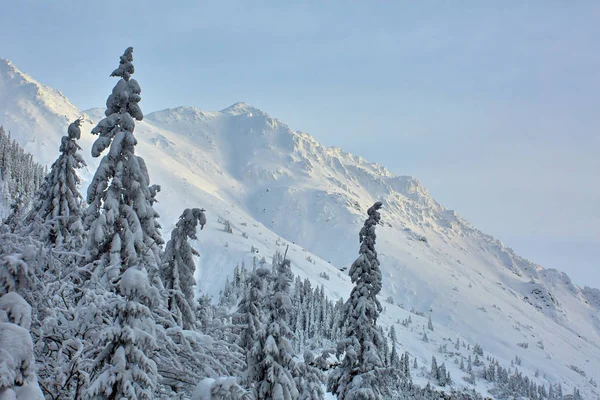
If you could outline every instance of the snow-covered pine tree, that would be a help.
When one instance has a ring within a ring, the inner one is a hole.
[[[51,167],[50,171],[46,176],[38,193],[32,209],[28,217],[30,223],[41,223],[44,229],[38,233],[42,242],[59,247],[63,246],[68,249],[80,249],[85,241],[82,219],[83,212],[82,203],[83,198],[79,192],[78,187],[80,180],[76,170],[87,165],[79,153],[80,147],[76,142],[81,136],[81,118],[68,125],[67,136],[62,136],[60,150],[61,154]]]
[[[382,203],[377,202],[367,210],[368,216],[359,234],[360,247],[359,256],[352,265],[349,272],[351,279],[355,286],[344,306],[343,315],[348,324],[346,330],[344,339],[338,343],[338,355],[346,354],[341,363],[330,375],[328,381],[328,390],[342,399],[379,399],[384,390],[378,370],[384,366],[381,353],[384,339],[377,328],[377,320],[383,308],[376,297],[382,286],[382,277],[375,247],[376,238],[375,229],[381,218],[379,213]]]
[[[202,230],[207,221],[203,209],[194,208],[184,210],[171,234],[171,238],[167,244],[162,258],[163,266],[161,273],[164,285],[169,294],[168,307],[178,325],[185,329],[194,329],[196,318],[195,312],[196,306],[194,299],[194,280],[195,264],[192,256],[199,254],[189,245],[188,238],[196,240],[196,228],[199,223]]]
[[[88,208],[85,213],[85,226],[89,231],[87,247],[89,261],[95,263],[105,283],[114,282],[128,267],[146,268],[152,283],[156,285],[158,276],[158,267],[160,263],[159,246],[164,243],[159,231],[158,214],[153,208],[156,192],[161,189],[157,185],[150,186],[148,173],[144,160],[134,154],[137,141],[134,136],[135,120],[142,121],[143,115],[139,107],[141,89],[136,80],[130,77],[134,73],[133,58],[133,48],[129,47],[120,58],[120,65],[110,76],[121,77],[107,100],[106,118],[102,119],[91,132],[99,136],[92,146],[92,156],[98,157],[109,147],[108,153],[103,157],[87,191]]]
[[[264,309],[265,307],[265,294],[266,280],[270,274],[269,268],[258,268],[249,276],[249,286],[244,298],[242,300],[238,312],[245,326],[240,336],[240,346],[246,351],[246,362],[247,368],[245,376],[245,382],[251,389],[257,381],[258,383],[262,373],[260,364],[262,344],[260,342],[260,338],[264,336],[266,317]]]
[[[155,336],[156,327],[150,307],[156,306],[160,302],[159,291],[163,286],[157,269],[160,262],[159,246],[163,243],[157,221],[158,215],[153,207],[157,187],[149,185],[148,171],[142,158],[135,155],[136,139],[133,134],[136,120],[142,120],[143,115],[138,105],[141,91],[139,84],[130,76],[134,73],[133,58],[133,48],[129,47],[121,57],[119,67],[110,75],[120,78],[107,100],[106,118],[102,119],[91,133],[99,135],[92,148],[92,156],[99,157],[104,150],[111,147],[101,161],[88,189],[87,196],[88,207],[85,213],[85,225],[89,230],[87,246],[93,292],[99,292],[97,297],[87,295],[84,299],[93,302],[101,301],[104,305],[104,327],[96,339],[95,347],[100,350],[94,362],[86,395],[91,398],[115,398],[150,399],[154,397],[154,389],[159,377],[156,364],[152,357],[157,346]],[[106,288],[113,295],[105,296]],[[95,313],[94,304],[87,304]]]
[[[296,348],[298,352],[304,347],[305,341],[305,330],[304,323],[305,317],[304,315],[303,304],[299,303],[297,307],[295,325],[295,334]]]
[[[25,215],[26,215],[26,209],[27,207],[25,193],[18,191],[13,201],[10,205],[10,212],[7,218],[2,222],[9,227],[11,231],[15,232],[19,231],[22,227],[22,223]]]
[[[562,384],[559,382],[557,385],[556,390],[556,394],[558,399],[562,399],[563,397],[563,393]]]
[[[380,335],[383,339],[383,344],[381,350],[381,356],[383,363],[384,366],[390,366],[390,357],[389,344],[386,337],[382,326],[378,326],[379,331]]]
[[[439,385],[443,387],[446,386],[448,379],[447,371],[445,365],[445,363],[443,363],[438,367],[437,376],[437,380]]]
[[[404,360],[402,366],[403,364],[403,368],[402,368],[404,375],[406,378],[410,378],[411,375],[410,370],[410,364],[409,353],[407,352],[405,352],[403,356]]]
[[[223,290],[220,291],[219,301],[219,305],[229,308],[234,307],[237,303],[237,299],[234,284],[231,283],[227,275],[225,284]]]
[[[435,356],[432,356],[431,367],[430,373],[432,378],[436,380],[438,379],[438,365]]]
[[[292,333],[287,322],[289,315],[293,310],[292,302],[289,293],[292,277],[290,262],[288,259],[282,259],[277,268],[274,280],[273,291],[267,303],[268,312],[265,326],[259,333],[257,342],[254,347],[253,354],[257,362],[254,379],[255,385],[254,390],[258,399],[270,399],[291,400],[299,398],[298,382],[309,387],[310,383],[301,381],[308,378],[299,376],[291,343]]]
[[[397,337],[395,327],[392,325],[390,329],[390,336],[391,344],[392,348],[390,356],[390,366],[393,368],[400,370],[401,368],[400,359],[398,355],[396,347],[397,341]]]
[[[10,140],[10,136],[6,132],[3,126],[0,124],[0,179],[3,181],[7,181],[9,176],[9,168],[8,168],[10,161],[9,156]]]

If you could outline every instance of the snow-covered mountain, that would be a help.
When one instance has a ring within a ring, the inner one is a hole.
[[[358,232],[364,220],[366,209],[376,201],[383,201],[382,226],[378,227],[378,247],[384,279],[382,325],[396,325],[401,346],[427,366],[432,354],[445,361],[458,384],[468,386],[451,353],[438,354],[439,347],[458,338],[472,345],[480,343],[486,353],[508,367],[517,355],[523,362],[517,367],[539,383],[560,382],[567,387],[579,387],[584,398],[598,398],[600,392],[591,382],[600,380],[600,290],[575,286],[566,274],[534,264],[522,258],[494,238],[479,231],[455,213],[436,202],[415,178],[394,175],[383,167],[337,149],[322,146],[310,134],[294,131],[282,122],[243,102],[217,112],[207,112],[191,107],[180,107],[146,114],[145,119],[136,125],[137,151],[147,162],[152,182],[162,185],[158,208],[166,235],[184,208],[201,206],[208,210],[209,224],[200,234],[197,247],[201,254],[196,275],[199,290],[216,295],[236,264],[271,255],[288,245],[295,273],[324,285],[329,297],[348,297],[351,287],[348,277],[340,269],[355,260],[358,249]],[[40,84],[6,60],[0,60],[0,123],[42,163],[50,164],[57,156],[59,143],[70,121],[85,113],[83,132],[90,132],[93,122],[103,117],[104,108],[81,112],[58,91]],[[97,162],[88,154],[94,137],[85,133],[80,143],[89,166],[81,175],[89,179]],[[435,327],[427,343],[420,340],[430,314]],[[408,328],[397,323],[410,315],[417,322]],[[226,233],[220,220],[231,222],[234,234]],[[476,388],[484,394],[488,387],[481,382]],[[250,253],[251,245],[259,253]]]

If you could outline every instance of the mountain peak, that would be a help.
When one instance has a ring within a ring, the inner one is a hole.
[[[29,75],[21,71],[10,61],[6,59],[0,59],[0,123],[12,131],[19,142],[28,152],[38,155],[37,161],[49,165],[56,157],[54,153],[47,149],[58,149],[61,135],[56,135],[56,132],[64,132],[69,123],[81,115],[80,111],[59,91],[51,88],[40,83]]]
[[[220,111],[222,113],[234,115],[254,114],[267,115],[261,110],[260,110],[245,102],[238,102]]]
[[[183,106],[178,106],[180,107],[171,108],[150,113],[145,116],[145,119],[163,124],[174,123],[182,123],[193,124],[210,119],[215,117],[216,113],[203,111],[195,107]]]
[[[4,58],[0,58],[0,66],[5,67],[13,67],[14,69],[14,64],[9,60]]]
[[[5,69],[17,70],[16,66],[9,60],[4,58],[0,58],[0,68]]]
[[[0,79],[6,82],[11,81],[18,81],[18,83],[28,83],[33,85],[38,88],[42,86],[34,79],[29,75],[21,71],[8,59],[0,58]]]
[[[28,74],[23,72],[8,59],[0,58],[0,87],[9,92],[13,90],[21,91],[21,95],[31,96],[29,98],[38,97],[47,98],[56,96],[61,98],[61,102],[68,102],[65,96],[58,90],[49,87],[40,83]],[[12,97],[16,95],[16,93],[12,93]]]

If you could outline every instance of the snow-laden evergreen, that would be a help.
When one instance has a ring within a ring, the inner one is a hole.
[[[390,366],[393,368],[397,368],[399,369],[401,365],[400,363],[400,359],[397,352],[397,337],[395,328],[392,324],[389,335],[390,337],[392,349],[390,355]]]
[[[150,187],[148,172],[142,158],[135,155],[134,119],[142,121],[143,115],[138,105],[141,91],[139,84],[130,76],[134,73],[133,58],[133,48],[129,47],[120,58],[120,65],[110,76],[121,77],[107,100],[106,116],[91,132],[99,136],[92,147],[92,155],[97,158],[104,150],[109,149],[100,164],[88,189],[85,225],[89,230],[87,247],[88,261],[92,267],[92,281],[97,280],[92,290],[100,291],[108,289],[114,294],[105,300],[106,312],[104,326],[95,341],[100,351],[97,355],[91,371],[90,385],[86,393],[88,398],[104,397],[142,399],[152,399],[159,378],[156,363],[152,358],[156,349],[155,326],[151,308],[160,304],[159,290],[162,286],[158,272],[160,258],[159,247],[163,242],[156,219],[158,215],[152,206],[155,201],[156,187]],[[86,304],[89,309],[93,308],[95,299],[91,299],[92,304]]]
[[[383,390],[381,377],[378,373],[378,369],[384,366],[382,355],[383,344],[385,339],[377,327],[377,320],[383,308],[376,296],[380,292],[382,284],[382,277],[375,247],[376,239],[375,229],[381,218],[379,213],[382,203],[377,202],[367,210],[368,216],[359,234],[360,247],[359,256],[352,265],[349,272],[352,281],[355,285],[351,292],[349,297],[344,306],[344,319],[347,323],[346,336],[338,345],[338,354],[345,354],[342,363],[330,375],[328,381],[328,390],[337,395],[339,399],[349,400],[353,399],[370,400],[379,398]]]
[[[179,326],[185,329],[192,329],[196,321],[196,303],[194,299],[194,273],[196,268],[193,257],[200,255],[189,244],[188,239],[196,239],[196,228],[198,224],[203,228],[206,223],[206,217],[203,210],[195,208],[185,210],[171,233],[171,238],[167,243],[163,258],[163,267],[161,271],[164,286],[168,292],[168,307]]]
[[[79,152],[80,148],[76,141],[81,138],[81,118],[68,125],[68,135],[61,138],[60,157],[53,163],[40,188],[28,219],[32,225],[40,224],[42,229],[37,233],[42,241],[57,247],[63,247],[69,250],[81,248],[85,240],[85,234],[82,223],[83,208],[82,203],[83,199],[78,188],[81,180],[78,174],[77,170],[87,165]]]
[[[267,318],[265,311],[265,303],[267,280],[270,274],[269,270],[265,268],[258,268],[252,274],[249,279],[248,289],[244,298],[240,304],[238,312],[245,326],[240,336],[239,345],[246,351],[246,370],[244,378],[244,383],[251,388],[258,390],[256,386],[261,380],[263,373],[261,365],[262,357],[262,344],[260,340],[265,338],[265,326]]]
[[[113,283],[128,267],[147,268],[152,284],[156,284],[160,261],[159,246],[164,243],[159,231],[158,214],[153,208],[156,193],[160,188],[155,185],[151,186],[146,165],[143,159],[135,155],[135,147],[137,140],[134,135],[135,120],[142,121],[143,115],[139,106],[141,89],[136,80],[130,77],[134,73],[133,58],[133,48],[129,47],[121,57],[119,66],[110,76],[121,77],[107,100],[106,118],[102,119],[91,132],[98,136],[92,147],[92,155],[97,158],[108,148],[108,153],[103,157],[95,174],[88,188],[87,197],[88,207],[85,214],[85,226],[90,232],[87,243],[88,261],[94,263],[106,283]]]
[[[196,238],[196,228],[198,224],[203,228],[207,221],[203,209],[185,209],[171,235],[164,254],[162,274],[167,295],[166,315],[157,314],[155,319],[160,322],[157,328],[158,339],[161,349],[161,355],[158,369],[163,386],[170,387],[180,394],[190,390],[198,381],[206,377],[217,380],[218,384],[214,387],[215,398],[219,398],[217,393],[246,394],[237,381],[244,369],[243,350],[235,343],[236,335],[231,333],[220,319],[214,317],[214,311],[204,297],[200,297],[198,302],[194,298],[194,276],[195,264],[192,256],[198,255],[187,240]]]
[[[289,259],[282,259],[277,269],[277,274],[273,276],[274,282],[271,295],[266,304],[267,308],[266,319],[262,328],[258,332],[257,340],[254,344],[252,354],[256,361],[254,379],[254,387],[257,398],[262,399],[292,400],[299,398],[300,393],[296,381],[299,377],[299,371],[297,367],[291,343],[292,333],[288,325],[288,318],[293,309],[289,293],[292,277]]]

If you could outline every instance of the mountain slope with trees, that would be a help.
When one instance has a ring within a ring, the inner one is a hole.
[[[381,268],[379,335],[388,338],[394,326],[402,375],[396,396],[432,398],[435,389],[451,392],[454,388],[466,396],[473,390],[500,398],[516,395],[544,398],[578,387],[584,397],[597,395],[595,371],[600,370],[599,327],[600,291],[576,286],[561,272],[545,269],[525,260],[434,201],[414,178],[397,176],[358,157],[318,144],[310,135],[293,131],[281,122],[242,102],[216,113],[183,108],[152,113],[132,125],[133,116],[142,116],[127,98],[136,103],[140,88],[124,78],[133,71],[126,51],[114,101],[108,101],[109,113],[101,116],[93,109],[82,120],[82,132],[92,131],[90,121],[97,120],[101,135],[96,146],[85,132],[80,142],[89,171],[82,171],[83,189],[88,191],[87,229],[93,227],[86,254],[45,247],[35,238],[8,232],[3,233],[2,265],[6,267],[4,291],[15,291],[15,276],[22,277],[25,300],[33,304],[32,291],[53,293],[34,305],[33,328],[34,349],[51,355],[56,374],[40,369],[40,379],[46,394],[80,390],[94,382],[90,393],[131,389],[125,384],[115,386],[110,372],[120,359],[125,372],[138,363],[160,396],[191,392],[195,383],[204,382],[197,393],[247,396],[254,389],[244,386],[243,376],[248,364],[243,338],[248,319],[235,317],[253,281],[258,292],[252,301],[268,302],[272,284],[254,277],[276,253],[290,246],[287,256],[296,279],[289,296],[297,312],[285,317],[297,333],[290,343],[297,357],[294,363],[277,364],[306,370],[319,364],[327,369],[336,363],[332,350],[330,358],[320,353],[335,346],[347,330],[335,324],[340,321],[340,300],[349,297],[351,285],[346,269],[356,253],[356,230],[364,221],[364,210],[380,200],[383,216],[378,227],[378,258]],[[7,62],[0,72],[0,82],[17,93],[11,97],[0,92],[0,104],[8,104],[11,98],[20,100],[3,110],[17,141],[47,158],[35,143],[59,143],[66,126],[65,115],[79,118],[79,112],[55,91],[42,86]],[[163,236],[173,228],[183,210],[204,207],[207,223],[197,240],[188,235],[189,245],[197,249],[195,317],[179,324],[174,307],[168,307],[169,290],[159,269],[171,258],[161,259]],[[72,323],[94,307],[96,319],[113,321],[155,341],[105,346],[105,352],[87,351],[92,343],[115,344],[116,330]],[[255,338],[276,337],[259,327],[273,316],[257,315]],[[390,361],[389,339],[380,351],[383,364]],[[98,155],[110,146],[108,161],[99,162],[89,154]],[[161,350],[160,363],[146,357],[152,348]],[[65,307],[60,296],[70,296],[79,307]],[[53,344],[42,332],[53,332],[64,339]],[[217,298],[222,290],[221,305],[210,305],[205,294]],[[132,162],[138,165],[114,176],[121,166]],[[271,344],[257,354],[257,361],[274,349]],[[140,386],[132,389],[141,398],[148,396]],[[289,390],[301,383],[291,374]],[[149,184],[149,176],[162,187],[160,192]],[[301,357],[303,350],[316,351],[316,355]],[[129,153],[120,165],[118,159],[126,149]],[[158,213],[165,231],[157,230]],[[127,354],[139,344],[146,348]],[[195,354],[189,360],[176,354]],[[113,251],[107,253],[108,235]],[[88,371],[81,376],[69,371]],[[72,347],[69,339],[80,338]],[[432,354],[438,358],[433,369]]]

